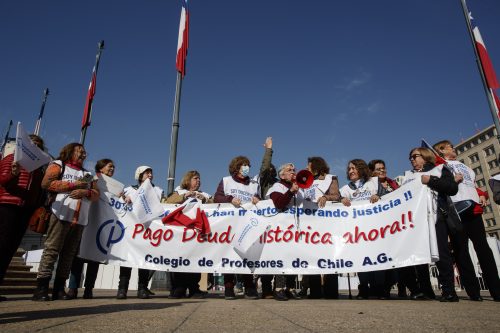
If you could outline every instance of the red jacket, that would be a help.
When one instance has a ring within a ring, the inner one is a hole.
[[[14,157],[14,154],[9,154],[0,161],[0,204],[9,204],[27,207],[35,207],[42,204],[42,196],[41,181],[43,177],[42,167],[30,173],[21,167],[20,172],[18,176],[13,176],[11,172],[11,168]]]
[[[474,215],[479,215],[483,214],[483,207],[479,204],[476,203],[476,204],[473,211]],[[484,196],[487,200],[489,196],[487,192],[485,192],[478,188],[476,188],[476,190],[479,196]]]

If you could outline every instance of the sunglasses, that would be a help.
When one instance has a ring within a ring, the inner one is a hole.
[[[409,157],[410,162],[411,160],[415,160],[417,157],[421,157],[423,155],[419,154],[414,154]]]

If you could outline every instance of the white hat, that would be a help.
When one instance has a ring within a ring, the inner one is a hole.
[[[140,166],[136,169],[135,174],[135,180],[137,180],[138,181],[141,174],[145,172],[147,169],[152,170],[152,167],[148,166]]]

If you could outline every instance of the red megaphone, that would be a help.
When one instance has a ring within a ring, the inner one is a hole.
[[[314,181],[314,177],[312,173],[305,169],[304,170],[300,170],[295,176],[294,182],[297,183],[298,187],[304,189],[306,189],[310,187]]]

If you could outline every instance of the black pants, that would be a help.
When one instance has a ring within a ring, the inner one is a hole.
[[[34,210],[16,206],[18,205],[0,204],[0,285],[2,284],[7,270],[10,263],[19,246],[26,231],[31,213]]]
[[[128,290],[129,283],[131,275],[132,269],[133,268],[127,267],[122,267],[124,266],[120,267],[119,285],[118,287],[119,289]],[[140,290],[146,288],[147,288],[149,281],[150,274],[150,270],[144,269],[139,269],[138,272],[138,289]]]
[[[465,231],[466,235],[472,242],[480,264],[484,279],[489,289],[491,296],[496,299],[500,299],[500,281],[498,272],[492,251],[487,242],[485,230],[481,215],[475,215],[473,212],[473,207],[470,208],[461,213],[460,215]]]
[[[310,292],[310,298],[320,298],[324,295],[325,298],[338,298],[338,274],[324,274],[323,277],[323,289],[321,283],[321,275],[308,275]]]
[[[94,287],[98,272],[99,268],[99,262],[83,259],[77,256],[75,256],[71,267],[69,284],[69,288],[79,288],[80,286],[83,269],[84,263],[87,263],[87,267],[85,277],[84,287],[92,289]]]
[[[199,286],[199,282],[201,278],[201,273],[194,273],[176,272],[171,273],[172,279],[172,290],[179,288],[188,289],[191,295],[200,291]]]
[[[412,295],[417,295],[415,294],[421,293],[425,294],[428,298],[435,298],[435,294],[430,281],[429,268],[429,264],[423,264],[419,265],[398,268],[398,272],[401,279],[410,291]]]

